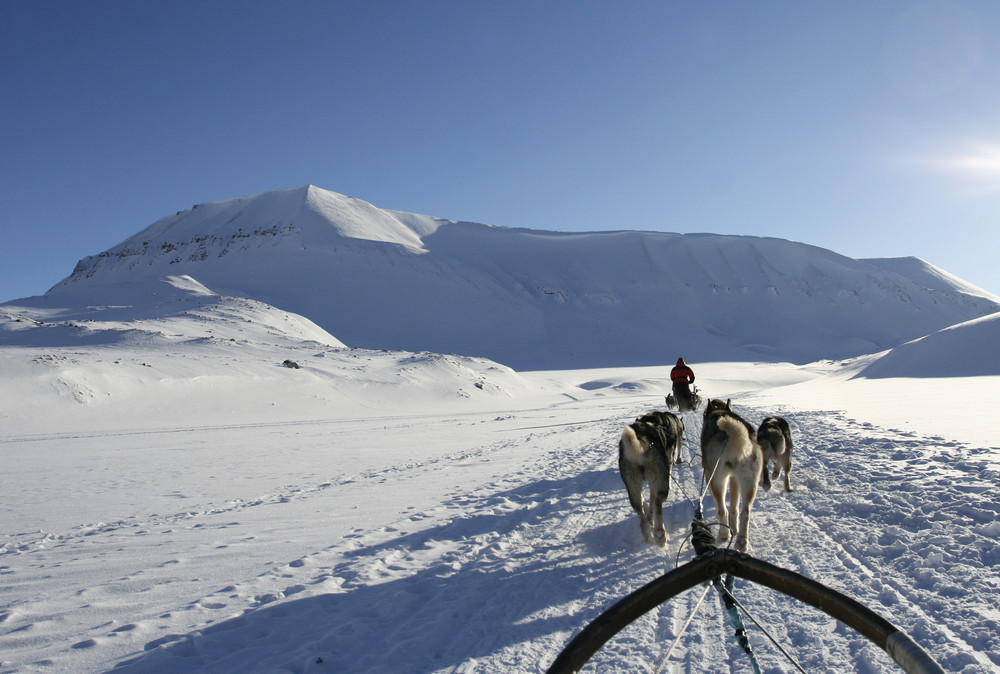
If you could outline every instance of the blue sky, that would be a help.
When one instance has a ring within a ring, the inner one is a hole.
[[[1000,295],[1000,228],[1000,4],[992,0],[847,2],[593,1],[200,1],[186,2],[3,0],[0,17],[0,301],[41,293],[70,274],[77,260],[107,249],[162,217],[195,204],[310,183],[388,208],[485,223],[567,231],[628,229],[761,235],[804,241],[853,257],[916,255]]]

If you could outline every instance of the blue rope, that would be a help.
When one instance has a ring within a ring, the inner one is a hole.
[[[739,612],[732,595],[734,580],[734,575],[727,575],[724,586],[719,576],[713,580],[713,584],[719,592],[723,600],[732,625],[735,630],[735,635],[738,643],[747,655],[750,661],[751,666],[755,674],[761,674],[760,667],[750,644],[744,622]]]

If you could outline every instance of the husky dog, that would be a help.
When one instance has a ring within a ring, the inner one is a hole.
[[[793,490],[790,483],[790,471],[792,467],[792,456],[793,444],[791,430],[787,421],[781,417],[767,417],[761,423],[756,434],[757,441],[762,450],[764,460],[763,471],[766,476],[768,470],[768,466],[771,461],[775,463],[771,479],[777,479],[783,468],[784,472],[784,488],[787,493]]]
[[[677,409],[678,407],[677,399],[674,396],[672,392],[665,397],[665,401],[667,406],[669,410]]]
[[[681,453],[685,429],[683,418],[669,412],[654,411],[644,414],[636,419],[637,422],[647,422],[663,426],[671,430],[673,435],[676,439],[675,448],[673,454],[670,458],[673,463],[682,463],[682,458]]]
[[[654,542],[662,548],[666,543],[666,535],[662,515],[663,504],[669,495],[671,464],[669,459],[677,450],[681,437],[676,431],[677,426],[672,423],[664,425],[647,421],[636,421],[623,428],[619,444],[619,468],[632,507],[638,515],[640,527],[644,540],[648,543]],[[649,483],[650,501],[647,506],[643,501],[643,482]]]
[[[691,388],[689,399],[678,398],[672,392],[665,396],[665,402],[669,410],[677,409],[682,413],[693,411],[697,410],[701,403],[702,399],[698,392],[697,386]]]
[[[735,534],[735,548],[740,551],[745,551],[749,544],[749,521],[752,506],[763,471],[763,455],[752,426],[731,410],[730,402],[713,399],[706,406],[703,418],[701,445],[703,470],[715,503],[720,522],[729,526],[721,528],[718,538],[720,542],[729,541],[731,534]],[[771,485],[765,471],[765,490]],[[725,500],[727,489],[729,493],[729,506],[727,509]]]

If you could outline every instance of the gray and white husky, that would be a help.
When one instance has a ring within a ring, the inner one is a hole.
[[[734,533],[736,550],[745,551],[749,545],[749,523],[752,506],[757,494],[758,485],[763,473],[766,490],[771,486],[767,474],[763,472],[763,454],[752,426],[733,411],[729,401],[714,399],[709,401],[704,412],[701,438],[702,464],[706,480],[716,505],[719,521],[730,528],[721,527],[718,538],[719,542],[727,542]],[[728,508],[725,499],[727,490],[729,494]]]
[[[676,439],[675,450],[671,458],[673,463],[682,463],[682,458],[681,453],[684,437],[685,427],[683,418],[670,412],[660,411],[653,411],[642,415],[635,420],[639,422],[648,422],[660,425],[666,427]]]
[[[774,468],[770,478],[777,479],[784,469],[784,488],[787,493],[793,491],[790,481],[790,473],[792,466],[792,457],[793,443],[791,430],[787,421],[781,417],[773,416],[765,418],[761,423],[756,434],[758,443],[761,447],[764,459],[764,475],[768,470],[769,462],[774,461]]]
[[[661,547],[667,543],[662,513],[663,505],[669,495],[672,457],[678,452],[683,434],[683,426],[674,423],[669,419],[676,416],[665,411],[662,418],[666,423],[638,420],[626,426],[621,433],[619,444],[619,469],[628,493],[630,504],[638,516],[643,539],[648,543],[655,543]],[[649,483],[649,504],[643,502],[643,483]]]

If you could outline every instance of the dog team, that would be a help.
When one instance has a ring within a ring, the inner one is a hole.
[[[733,411],[730,400],[711,399],[707,402],[703,415],[700,443],[702,467],[705,481],[715,503],[720,528],[717,538],[719,542],[727,542],[733,536],[735,549],[747,551],[750,536],[749,525],[751,511],[760,483],[766,492],[783,471],[785,491],[792,491],[790,476],[793,445],[790,426],[785,419],[775,416],[766,417],[757,429]],[[638,516],[643,539],[662,547],[666,544],[666,533],[663,523],[663,505],[669,495],[672,464],[679,462],[684,433],[684,419],[671,412],[654,411],[641,416],[624,428],[619,441],[619,470],[627,491],[630,504]],[[667,397],[668,407],[677,407],[681,412],[697,410],[701,400],[689,387],[694,380],[694,374],[681,358],[670,374],[673,384],[672,396]],[[649,487],[649,504],[644,502],[643,484]],[[769,474],[768,465],[774,462],[773,473]]]

